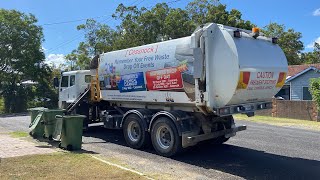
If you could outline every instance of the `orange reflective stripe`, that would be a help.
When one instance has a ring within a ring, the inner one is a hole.
[[[237,89],[246,89],[248,85],[250,77],[250,72],[240,72],[240,75],[237,87]]]
[[[280,88],[284,85],[286,78],[286,73],[284,72],[280,72],[279,75],[278,80],[276,86],[276,87]]]

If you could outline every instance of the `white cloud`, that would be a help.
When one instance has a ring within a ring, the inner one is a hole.
[[[314,44],[316,41],[319,45],[320,43],[320,37],[317,38],[312,42],[307,45],[306,48],[311,49],[313,49],[314,48]]]
[[[41,49],[43,52],[47,51],[49,49],[46,49],[46,48],[42,46]]]
[[[46,59],[45,62],[47,64],[52,66],[59,67],[60,65],[64,65],[66,62],[65,55],[61,54],[49,54]]]
[[[320,8],[316,9],[313,13],[313,16],[320,16]]]

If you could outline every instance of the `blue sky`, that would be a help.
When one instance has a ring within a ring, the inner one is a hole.
[[[15,9],[27,13],[31,13],[35,15],[39,21],[38,25],[43,25],[45,40],[43,44],[48,61],[58,63],[64,62],[63,56],[69,53],[76,48],[78,44],[83,38],[83,33],[76,30],[76,26],[85,22],[85,20],[60,24],[50,25],[44,25],[53,23],[78,20],[95,17],[97,21],[105,23],[114,28],[119,23],[110,17],[115,10],[118,4],[122,3],[126,5],[135,5],[149,7],[159,2],[172,2],[169,6],[183,8],[192,0],[183,0],[175,2],[172,0],[155,0],[151,1],[143,0],[89,0],[56,0],[52,1],[38,0],[0,0],[0,8],[9,9]],[[302,41],[305,45],[306,51],[311,51],[310,45],[315,41],[320,42],[320,0],[307,0],[303,1],[293,0],[270,0],[266,1],[232,0],[221,0],[221,3],[226,4],[229,11],[234,8],[242,11],[243,19],[248,20],[254,23],[259,27],[263,27],[271,22],[277,22],[302,33]]]

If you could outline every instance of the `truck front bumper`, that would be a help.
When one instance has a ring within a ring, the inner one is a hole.
[[[221,136],[225,136],[228,138],[234,136],[236,132],[245,130],[248,128],[244,125],[240,125],[242,126],[237,126],[233,128],[214,132],[207,134],[196,135],[194,136],[190,136],[187,134],[183,134],[182,137],[182,145],[184,148],[187,147],[192,146],[198,143],[199,142],[207,140],[216,138]]]

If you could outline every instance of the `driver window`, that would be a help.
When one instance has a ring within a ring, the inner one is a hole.
[[[68,78],[70,77],[67,76],[63,76],[61,82],[61,87],[68,87]]]
[[[75,75],[71,75],[70,78],[70,86],[73,86],[75,83]]]

